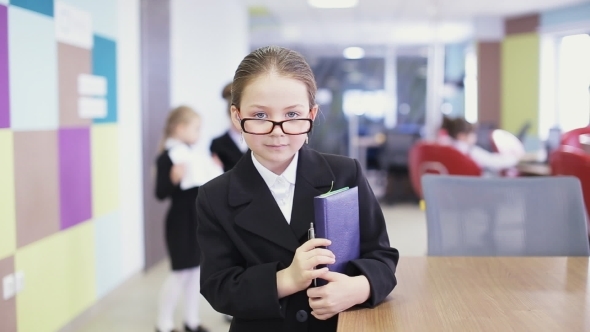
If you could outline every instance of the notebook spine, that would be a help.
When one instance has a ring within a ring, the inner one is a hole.
[[[317,207],[315,209],[315,229],[317,238],[329,238],[327,221],[327,208],[326,199],[316,198],[316,203]]]

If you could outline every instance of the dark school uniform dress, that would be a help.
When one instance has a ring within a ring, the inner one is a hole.
[[[172,161],[169,156],[168,151],[164,151],[157,159],[156,197],[161,200],[171,198],[171,203],[166,217],[165,226],[165,239],[167,249],[171,262],[172,270],[180,270],[197,267],[200,263],[200,251],[196,236],[197,226],[196,201],[199,187],[195,187],[185,190],[180,189],[179,185],[174,185],[170,178],[170,172],[173,165]]]

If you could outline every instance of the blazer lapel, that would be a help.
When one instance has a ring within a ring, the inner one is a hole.
[[[229,186],[229,204],[233,207],[237,207],[241,205],[248,204],[235,215],[235,221],[236,225],[269,241],[284,248],[294,252],[299,246],[299,242],[291,230],[269,189],[264,181],[252,163],[252,158],[251,153],[247,153],[238,163],[232,171]]]
[[[302,237],[307,235],[311,222],[315,222],[314,203],[313,198],[329,191],[333,182],[335,179],[330,167],[327,162],[321,154],[304,146],[299,152],[299,158],[297,170],[297,176],[295,188],[290,226],[296,238],[301,241]]]

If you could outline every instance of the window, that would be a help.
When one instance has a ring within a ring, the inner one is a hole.
[[[586,34],[578,34],[561,38],[558,48],[557,92],[558,124],[563,132],[586,126],[590,123],[590,35]]]
[[[465,76],[464,80],[465,92],[465,119],[472,123],[476,123],[478,120],[478,94],[477,87],[478,81],[477,74],[478,68],[476,51],[471,47],[467,49],[465,57]]]

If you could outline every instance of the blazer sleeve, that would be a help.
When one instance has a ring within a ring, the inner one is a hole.
[[[211,142],[209,149],[211,153],[218,154],[218,139],[216,138],[217,139],[213,139]]]
[[[156,175],[156,196],[159,200],[163,200],[172,195],[175,191],[179,190],[179,186],[172,183],[170,176],[170,172],[173,164],[167,152],[164,152],[157,160],[156,164],[157,168]]]
[[[243,257],[219,222],[210,203],[206,190],[200,190],[197,200],[197,214],[198,224],[197,237],[201,253],[201,283],[200,292],[216,311],[240,318],[249,319],[281,319],[285,317],[285,308],[278,299],[276,276],[277,271],[284,268],[280,262],[268,263],[247,267]]]
[[[386,226],[383,214],[379,204],[366,179],[362,172],[360,164],[355,159],[356,171],[356,181],[359,193],[359,209],[360,235],[361,239],[360,248],[361,254],[359,259],[351,261],[353,269],[357,269],[351,273],[357,275],[361,274],[367,277],[370,284],[370,298],[359,306],[364,307],[373,307],[381,303],[391,292],[397,283],[395,272],[399,257],[399,253],[397,249],[390,247]]]

